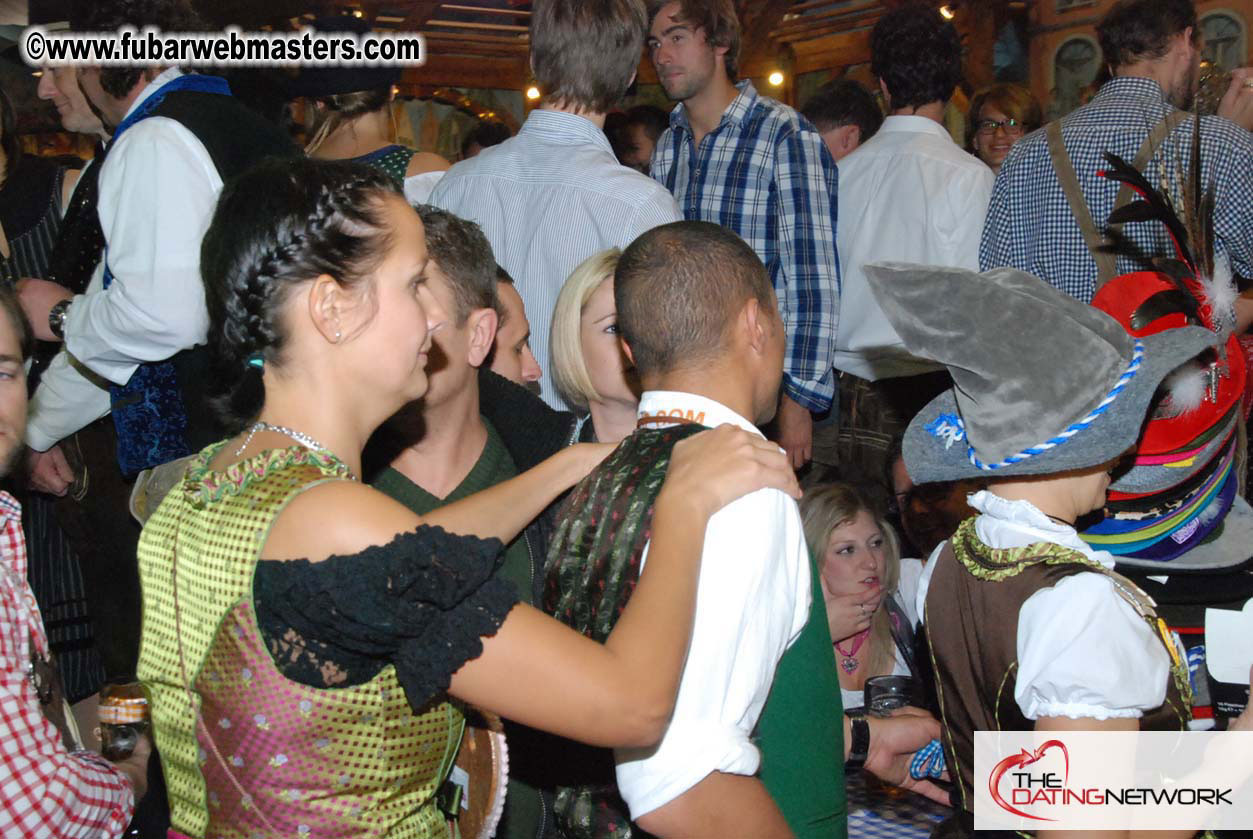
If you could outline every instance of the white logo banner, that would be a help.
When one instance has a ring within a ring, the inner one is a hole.
[[[1253,829],[1253,732],[1069,732],[1065,731],[989,732],[975,732],[974,807],[975,830],[1064,830],[1131,829],[1176,830]]]

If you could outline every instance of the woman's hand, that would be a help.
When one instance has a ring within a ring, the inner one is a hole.
[[[819,580],[827,610],[829,627],[833,641],[840,642],[869,628],[872,618],[882,602],[884,592],[878,583],[867,584],[859,581],[851,585],[837,577],[829,580],[826,574],[819,574]]]
[[[683,499],[694,505],[696,510],[708,517],[736,499],[762,488],[776,488],[799,500],[800,488],[786,454],[775,444],[760,436],[728,424],[682,440],[675,446],[661,494],[672,499]]]
[[[1250,697],[1249,702],[1242,714],[1230,722],[1227,730],[1232,731],[1253,731],[1253,666],[1250,669]]]
[[[830,593],[824,583],[823,590],[832,641],[841,642],[869,628],[875,612],[881,602],[881,590],[877,585],[871,586],[861,585],[858,591],[847,594]]]

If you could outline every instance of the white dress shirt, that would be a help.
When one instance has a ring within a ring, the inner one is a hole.
[[[552,383],[549,340],[552,314],[560,290],[573,269],[587,258],[612,247],[625,248],[641,233],[656,226],[683,219],[673,197],[665,188],[647,176],[619,164],[603,131],[586,118],[563,112],[540,109],[532,111],[517,135],[453,166],[435,186],[430,203],[480,225],[491,245],[497,262],[513,277],[532,328],[531,348],[544,374],[540,382],[542,397],[553,407],[566,408]]]
[[[107,290],[102,287],[103,265],[98,266],[85,294],[76,296],[66,315],[64,350],[50,364],[33,399],[26,441],[35,450],[44,450],[108,412],[107,382],[125,384],[141,363],[164,360],[206,340],[208,318],[199,266],[200,245],[223,183],[205,147],[179,122],[163,117],[150,117],[129,128],[110,148],[100,173],[98,211],[107,246],[107,259],[115,279]],[[142,90],[127,114],[181,72],[174,67],[160,74]],[[92,382],[77,368],[79,364],[104,381]]]
[[[910,355],[876,302],[864,272],[864,264],[887,261],[977,269],[980,239],[995,177],[983,162],[959,148],[941,124],[924,117],[900,115],[887,117],[877,134],[840,161],[837,238],[842,280],[840,314],[836,343],[835,368],[871,381],[941,370],[939,366]]]
[[[1108,576],[1094,572],[1079,572],[1035,593],[1025,601],[1019,613],[1017,641],[1018,666],[1014,696],[1024,716],[1032,720],[1047,717],[1093,718],[1137,718],[1162,704],[1171,661],[1158,636],[1117,592]],[[1026,500],[1009,501],[985,490],[968,496],[968,503],[982,514],[974,522],[978,540],[995,549],[1014,548],[1047,541],[1073,549],[1111,569],[1115,563],[1110,553],[1091,549],[1071,527],[1053,522]],[[927,593],[942,543],[925,567],[916,599],[919,613],[924,615]]]
[[[660,743],[652,749],[622,749],[616,751],[618,789],[634,820],[680,796],[714,771],[751,776],[759,768],[760,754],[750,738],[766,700],[779,660],[808,620],[811,594],[809,560],[798,507],[793,499],[776,489],[762,489],[732,502],[710,518],[705,534],[693,633],[670,724]],[[677,411],[711,428],[726,422],[759,434],[753,424],[719,403],[690,393],[650,391],[643,394],[639,408],[640,417]],[[648,559],[646,547],[640,566]]]

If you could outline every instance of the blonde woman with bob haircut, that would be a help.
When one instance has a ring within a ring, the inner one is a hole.
[[[576,267],[561,289],[554,311],[550,335],[552,376],[555,387],[570,406],[589,419],[593,436],[589,438],[581,431],[580,438],[603,442],[619,442],[635,430],[640,389],[636,376],[620,345],[614,296],[614,275],[621,252],[614,248],[593,255]]]
[[[802,522],[809,551],[818,558],[820,583],[826,606],[845,712],[862,709],[865,682],[872,677],[884,675],[913,676],[913,633],[917,622],[913,600],[923,565],[917,560],[900,560],[898,539],[892,527],[874,512],[862,494],[850,484],[834,483],[808,493],[801,501]]]

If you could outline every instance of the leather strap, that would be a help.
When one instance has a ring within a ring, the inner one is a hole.
[[[1064,145],[1060,119],[1047,124],[1046,133],[1049,152],[1060,184],[1089,251],[1095,261],[1098,271],[1096,286],[1097,291],[1107,282],[1117,276],[1116,257],[1112,250],[1112,239],[1097,228],[1093,220],[1073,165]],[[1185,111],[1173,110],[1160,120],[1145,138],[1132,164],[1138,171],[1143,171],[1167,136],[1190,115]],[[1123,183],[1118,190],[1113,210],[1123,207],[1133,199],[1134,193],[1128,184]],[[1106,228],[1115,234],[1122,228],[1120,224],[1111,224]]]

